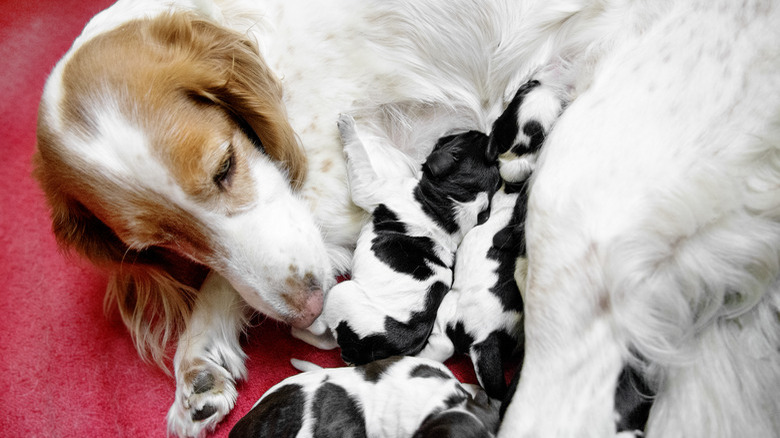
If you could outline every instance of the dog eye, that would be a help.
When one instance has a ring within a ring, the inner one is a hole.
[[[218,168],[217,172],[214,174],[213,179],[214,183],[221,189],[225,189],[230,183],[233,172],[235,159],[232,144],[229,148],[228,153]]]

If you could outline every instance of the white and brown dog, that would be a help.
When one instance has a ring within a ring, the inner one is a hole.
[[[348,179],[353,201],[371,214],[359,237],[353,260],[351,279],[334,286],[328,294],[322,314],[309,330],[320,337],[335,336],[345,363],[362,364],[396,355],[414,355],[423,348],[433,327],[439,305],[452,284],[456,250],[465,234],[490,213],[490,201],[500,182],[496,151],[488,151],[488,136],[476,130],[440,138],[421,169],[387,157],[394,149],[383,151],[383,144],[366,143],[359,135],[352,116],[340,117],[339,125],[347,161]],[[300,338],[309,341],[305,333],[299,333]]]
[[[230,432],[230,438],[355,437],[404,438],[442,436],[453,437],[488,438],[493,436],[498,426],[498,402],[491,400],[480,387],[460,383],[446,366],[434,361],[420,358],[395,356],[354,367],[324,369],[310,363],[293,360],[294,366],[304,372],[286,379],[268,390]]]
[[[613,395],[620,370],[638,354],[648,362],[643,370],[659,391],[646,429],[649,436],[775,436],[779,434],[780,302],[780,159],[780,53],[780,6],[774,0],[659,0],[655,1],[517,0],[322,0],[315,9],[305,0],[122,0],[93,19],[50,75],[40,105],[35,174],[47,194],[57,240],[110,270],[109,301],[117,304],[142,353],[162,363],[165,343],[179,336],[174,366],[178,390],[169,415],[170,430],[181,435],[199,435],[222,419],[235,403],[235,380],[245,375],[239,339],[248,307],[303,328],[316,319],[335,272],[346,270],[365,214],[351,203],[335,120],[340,112],[354,112],[365,129],[422,162],[437,138],[456,127],[486,131],[521,84],[534,77],[565,92],[571,103],[548,137],[530,184],[526,233],[529,262],[524,300],[526,347],[523,375],[500,432],[502,436],[604,436],[614,432]]]

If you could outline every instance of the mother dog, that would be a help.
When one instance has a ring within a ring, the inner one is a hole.
[[[641,365],[659,391],[647,432],[657,436],[777,436],[779,339],[780,157],[780,62],[778,51],[780,12],[772,1],[475,1],[320,1],[315,9],[305,0],[121,1],[94,18],[51,74],[41,101],[35,171],[52,209],[53,229],[60,242],[110,270],[108,297],[120,310],[142,354],[162,364],[164,344],[179,335],[174,365],[178,393],[169,413],[169,429],[181,435],[199,435],[222,419],[235,403],[235,381],[246,374],[238,338],[249,307],[302,328],[316,318],[335,272],[345,271],[363,215],[349,200],[335,120],[338,112],[355,112],[370,136],[395,144],[418,161],[428,153],[410,146],[429,143],[453,128],[486,130],[521,83],[533,77],[556,87],[571,104],[549,136],[531,187],[527,227],[529,266],[526,289],[526,359],[521,380],[500,432],[501,436],[602,436],[613,433],[612,396],[623,361]]]

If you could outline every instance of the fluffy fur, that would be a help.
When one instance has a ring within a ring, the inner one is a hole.
[[[358,134],[352,116],[341,116],[339,125],[347,161],[348,179],[353,201],[372,215],[359,236],[355,252],[351,279],[338,284],[329,291],[322,315],[309,330],[320,337],[334,336],[347,363],[361,364],[395,355],[414,355],[422,349],[432,329],[440,303],[452,284],[455,251],[463,238],[478,222],[480,217],[489,214],[490,200],[499,184],[497,154],[488,152],[488,135],[475,131],[441,137],[421,168],[396,164],[397,160],[388,160],[373,151],[382,145],[364,143]],[[391,172],[385,169],[398,166],[401,172]],[[300,337],[308,341],[305,333]]]
[[[73,248],[110,271],[108,299],[117,305],[143,353],[162,363],[165,343],[179,335],[175,372],[179,393],[192,394],[205,362],[218,390],[199,393],[209,418],[186,398],[177,398],[171,410],[185,413],[169,424],[173,433],[199,435],[220,420],[243,360],[237,340],[248,307],[302,327],[315,318],[335,272],[346,270],[365,214],[350,202],[335,121],[338,113],[353,112],[370,137],[397,146],[420,164],[438,138],[453,128],[487,130],[522,84],[535,77],[572,102],[546,141],[531,184],[526,232],[529,264],[524,290],[526,353],[523,375],[500,432],[502,436],[604,436],[614,432],[612,397],[619,372],[636,350],[649,364],[641,368],[659,392],[647,425],[647,436],[778,436],[780,346],[780,208],[776,189],[780,183],[780,58],[778,51],[780,12],[772,0],[675,1],[547,0],[324,1],[314,12],[304,0],[121,1],[93,19],[50,75],[41,101],[35,171],[51,207],[54,231],[64,248]],[[219,307],[208,296],[234,293],[231,306]],[[197,314],[211,315],[199,324],[187,324]],[[202,283],[209,270],[224,278]],[[229,352],[220,362],[208,352]]]
[[[268,390],[255,405],[232,429],[229,437],[282,438],[317,436],[340,437],[372,437],[451,436],[492,437],[498,426],[498,404],[488,398],[482,389],[474,385],[462,385],[444,365],[430,360],[408,357],[393,357],[354,367],[322,369],[310,363],[293,360],[295,366],[305,372],[288,378]],[[466,431],[469,435],[457,435]]]

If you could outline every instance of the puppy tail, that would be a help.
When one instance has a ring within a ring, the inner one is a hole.
[[[315,371],[321,370],[323,368],[313,363],[306,361],[291,358],[291,363],[293,367],[302,372]]]

